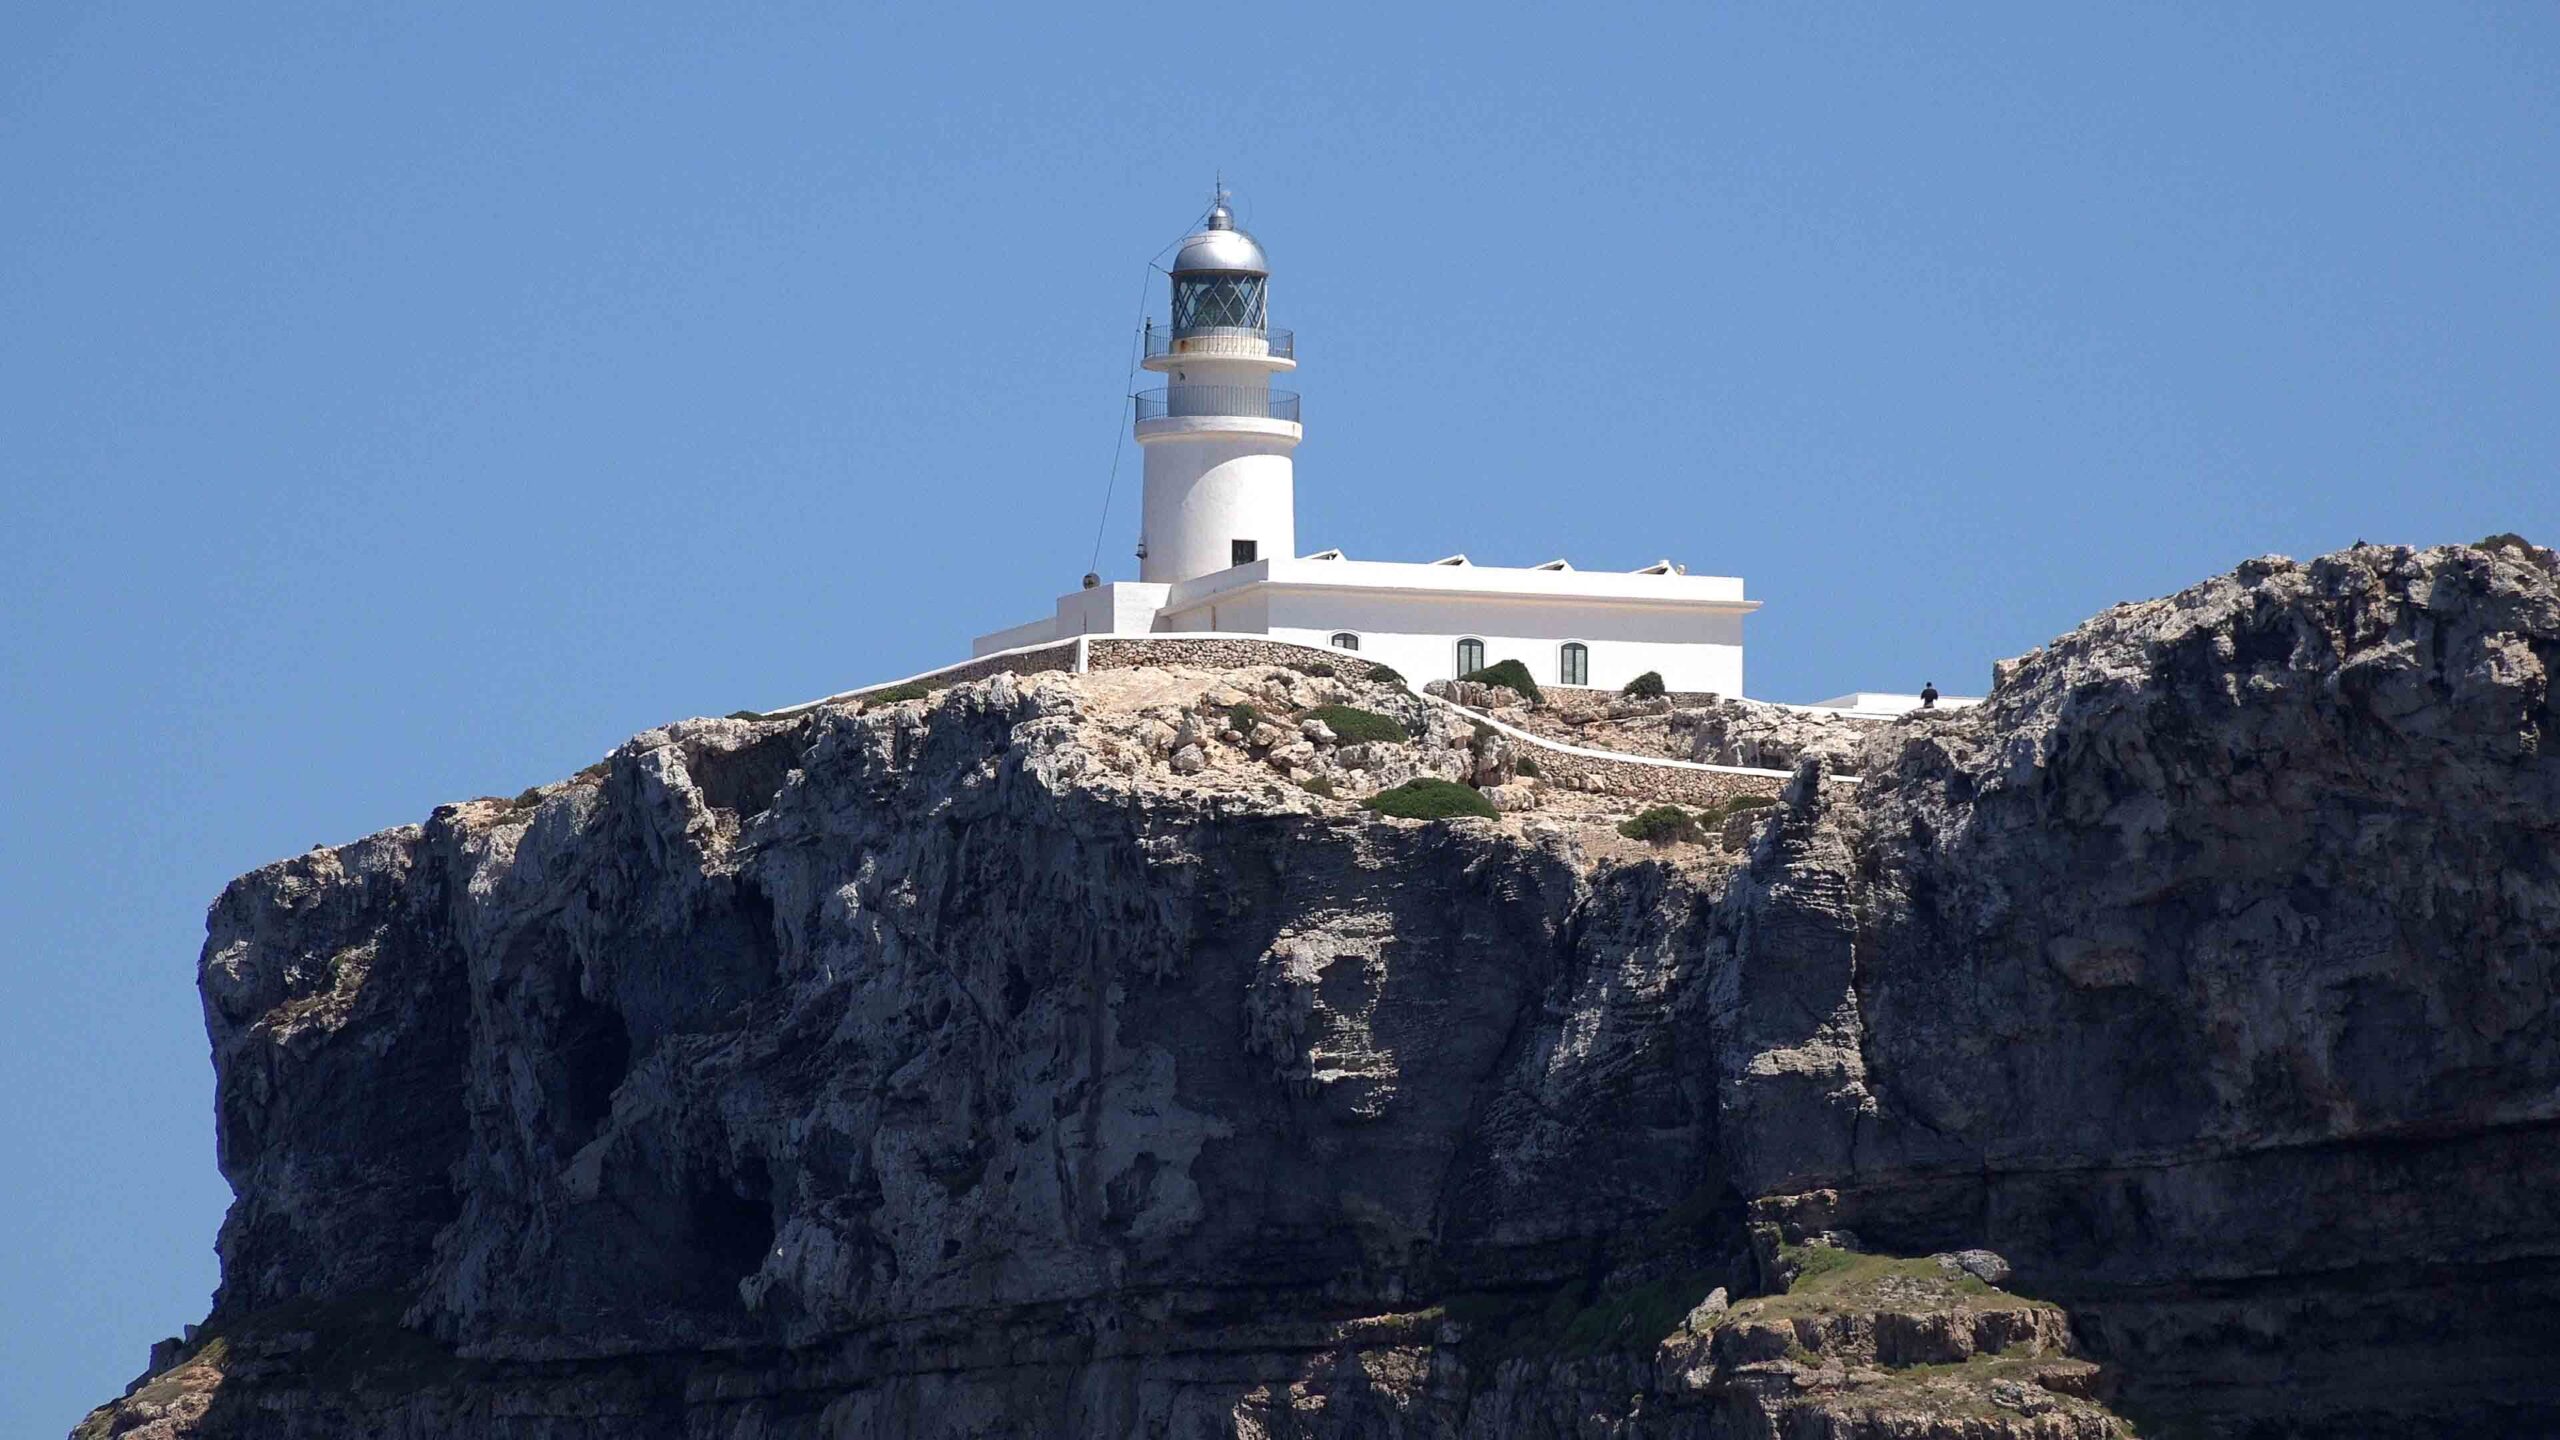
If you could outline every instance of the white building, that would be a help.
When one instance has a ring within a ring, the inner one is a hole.
[[[1140,579],[1099,583],[1057,598],[1052,615],[975,639],[972,653],[983,654],[1086,634],[1249,633],[1357,651],[1420,684],[1517,658],[1540,684],[1616,688],[1645,671],[1658,671],[1669,689],[1741,694],[1744,620],[1759,604],[1744,598],[1741,578],[1695,575],[1666,561],[1631,572],[1581,571],[1560,560],[1525,568],[1472,565],[1463,554],[1421,564],[1351,559],[1338,549],[1300,556],[1295,535],[1293,452],[1303,435],[1298,396],[1270,383],[1295,369],[1293,336],[1268,326],[1268,262],[1259,244],[1235,224],[1222,194],[1172,262],[1170,327],[1148,327],[1143,364],[1169,383],[1137,397],[1135,436],[1144,456]]]

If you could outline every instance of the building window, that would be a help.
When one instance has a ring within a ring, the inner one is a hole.
[[[1353,632],[1336,632],[1330,638],[1329,643],[1334,648],[1355,652],[1360,649],[1359,637]]]
[[[1469,638],[1458,640],[1456,650],[1458,676],[1463,677],[1485,668],[1485,644],[1479,639]]]
[[[1579,642],[1569,642],[1562,646],[1559,671],[1559,682],[1566,685],[1579,686],[1588,685],[1588,647]]]
[[[1254,562],[1257,558],[1257,542],[1250,540],[1231,540],[1231,565],[1242,565]]]

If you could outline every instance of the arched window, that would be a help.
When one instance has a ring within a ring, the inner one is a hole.
[[[1566,685],[1581,686],[1588,684],[1588,647],[1580,642],[1568,642],[1562,646],[1560,659],[1559,682]]]
[[[1457,675],[1463,677],[1485,668],[1485,647],[1481,639],[1467,638],[1458,641],[1456,647]]]
[[[1334,648],[1357,652],[1360,648],[1359,636],[1352,632],[1336,632],[1330,637],[1329,644]]]

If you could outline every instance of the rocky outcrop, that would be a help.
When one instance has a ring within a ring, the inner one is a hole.
[[[2364,547],[2306,564],[2261,560],[2169,599],[2119,607],[2009,667],[1982,707],[1901,721],[1865,743],[1863,786],[1826,785],[1815,753],[1730,867],[1626,855],[1532,809],[1490,820],[1385,820],[1291,778],[1325,746],[1293,711],[1341,702],[1411,722],[1337,776],[1507,777],[1435,708],[1353,677],[992,676],[899,704],[655,729],[576,780],[264,867],[216,902],[199,977],[216,1058],[219,1159],[236,1192],[213,1315],[80,1433],[156,1437],[1476,1436],[2100,1436],[2153,1428],[2239,1435],[2512,1435],[2560,1424],[2560,704],[2560,583],[2536,551]]]

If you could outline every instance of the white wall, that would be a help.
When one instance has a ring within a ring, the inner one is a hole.
[[[1160,616],[1157,627],[1160,631],[1187,632],[1269,633],[1271,609],[1267,591],[1256,589],[1223,598],[1215,597],[1183,608],[1167,610]]]
[[[1588,646],[1588,686],[1615,690],[1644,671],[1659,671],[1669,689],[1743,694],[1742,616],[1729,613],[1550,597],[1519,601],[1363,592],[1293,591],[1276,587],[1260,593],[1270,596],[1268,633],[1278,638],[1325,646],[1336,631],[1356,633],[1363,657],[1391,665],[1415,683],[1456,677],[1456,643],[1461,637],[1484,640],[1487,665],[1518,658],[1541,685],[1559,683],[1563,643],[1575,639]]]
[[[1144,440],[1143,533],[1147,550],[1140,574],[1147,582],[1174,582],[1230,569],[1232,540],[1255,540],[1259,557],[1295,555],[1293,440],[1278,434],[1206,433]]]
[[[1003,650],[1041,643],[1054,638],[1056,623],[1053,618],[1045,618],[976,637],[972,642],[972,658]]]

